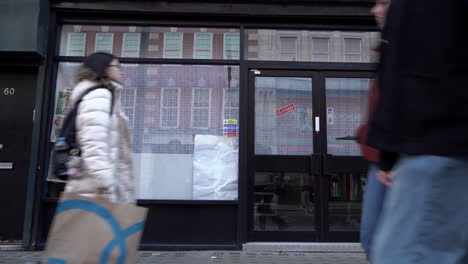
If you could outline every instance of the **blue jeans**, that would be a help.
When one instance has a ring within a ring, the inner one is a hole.
[[[376,228],[382,209],[385,195],[387,188],[384,184],[380,183],[377,179],[377,173],[378,169],[376,164],[371,164],[368,171],[367,181],[366,188],[364,195],[363,207],[361,221],[360,238],[361,244],[365,252],[368,260],[370,259],[371,253],[371,247]]]
[[[468,157],[453,158],[436,156],[420,155],[422,156],[405,156],[398,163],[395,170],[396,174],[393,186],[387,194],[381,218],[374,241],[371,259],[373,264],[463,264],[468,262]]]

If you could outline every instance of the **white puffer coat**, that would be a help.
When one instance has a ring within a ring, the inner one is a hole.
[[[77,143],[81,150],[81,173],[75,178],[69,180],[65,188],[65,192],[77,192],[85,196],[103,198],[112,202],[123,203],[135,203],[135,192],[132,162],[132,151],[128,120],[122,110],[120,101],[122,86],[115,82],[111,82],[115,88],[113,97],[114,103],[112,116],[110,112],[112,95],[108,89],[96,89],[86,94],[79,105],[76,119]],[[97,84],[90,81],[82,81],[77,84],[72,92],[71,100],[73,104],[91,87]]]

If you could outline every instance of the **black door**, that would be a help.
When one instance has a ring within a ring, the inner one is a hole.
[[[359,242],[359,233],[363,193],[365,189],[368,164],[361,156],[361,152],[355,140],[355,134],[360,124],[364,123],[367,119],[368,102],[367,101],[369,89],[372,81],[373,72],[357,72],[338,71],[334,72],[320,72],[321,94],[321,99],[324,115],[322,119],[322,133],[326,135],[321,143],[326,151],[322,156],[323,172],[321,176],[323,180],[324,197],[323,201],[324,241],[347,242]]]
[[[355,129],[366,117],[367,96],[370,79],[368,73],[271,70],[260,69],[249,71],[249,91],[251,111],[254,118],[249,123],[249,175],[251,191],[250,200],[250,241],[348,241],[358,241],[362,195],[362,190],[365,184],[365,173],[367,165],[360,156],[358,146],[354,140]]]
[[[320,95],[318,87],[319,74],[309,71],[293,71],[251,70],[249,78],[250,97],[254,117],[250,122],[249,137],[250,142],[249,147],[250,161],[249,165],[251,190],[251,224],[250,241],[316,241],[322,239],[323,222],[321,218],[322,205],[321,178],[314,172],[315,166],[311,157],[315,154],[323,153],[320,143],[321,134],[319,125],[320,115]]]
[[[36,70],[28,68],[0,68],[0,177],[1,181],[0,188],[0,207],[2,211],[2,217],[0,223],[0,243],[11,243],[18,242],[22,239],[23,233],[24,216],[26,200],[27,178],[29,168],[30,150],[32,131],[36,81]]]

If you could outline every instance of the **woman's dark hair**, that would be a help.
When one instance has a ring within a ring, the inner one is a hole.
[[[85,59],[83,64],[76,77],[77,82],[84,80],[96,81],[100,81],[104,79],[107,79],[106,70],[114,59],[118,58],[113,55],[108,53],[102,52],[97,52],[90,55]]]

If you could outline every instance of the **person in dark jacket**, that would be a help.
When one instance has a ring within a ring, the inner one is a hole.
[[[369,161],[370,165],[368,171],[366,189],[364,195],[362,214],[361,220],[360,237],[361,244],[366,254],[367,259],[369,260],[372,252],[372,243],[376,227],[380,217],[387,188],[386,186],[377,180],[377,164],[379,161],[379,156],[380,154],[378,150],[369,146],[365,142],[367,137],[369,126],[369,121],[372,117],[377,102],[378,94],[378,77],[372,83],[369,91],[368,102],[368,119],[366,123],[360,126],[357,132],[357,140],[360,145],[361,151],[365,159]],[[378,26],[381,30],[383,28],[387,11],[390,4],[390,0],[377,0],[371,11],[375,18]]]
[[[379,81],[379,98],[370,125],[367,142],[371,146],[380,150],[379,177],[386,184],[393,187],[389,189],[373,245],[372,263],[377,264],[397,263],[402,264],[434,263],[455,264],[468,263],[468,212],[465,208],[468,202],[468,33],[468,0],[393,0],[387,18],[382,37],[381,58],[378,69]]]

